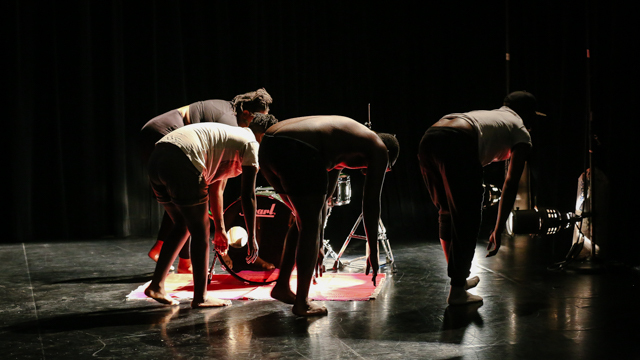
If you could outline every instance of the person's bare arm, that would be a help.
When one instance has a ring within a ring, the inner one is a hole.
[[[319,247],[318,257],[318,261],[316,265],[315,272],[315,277],[321,277],[324,271],[323,263],[325,254],[323,250],[324,232],[328,216],[329,210],[329,203],[332,202],[331,198],[332,198],[336,190],[339,177],[341,173],[341,170],[333,169],[328,174],[328,189],[327,196],[328,198],[324,205],[323,209],[323,213],[321,235]]]
[[[519,184],[531,147],[529,144],[523,143],[514,146],[511,156],[505,180],[503,185],[501,199],[499,203],[498,214],[495,227],[490,237],[487,248],[488,252],[486,256],[488,257],[496,255],[501,245],[501,235],[505,228],[506,222],[515,202]]]
[[[381,194],[388,163],[387,149],[384,147],[373,149],[366,171],[363,198],[363,217],[364,225],[368,246],[370,252],[367,261],[366,275],[371,268],[372,274],[372,280],[375,287],[376,279],[379,265],[378,260],[379,256],[378,245],[378,233],[381,208]]]
[[[229,240],[224,223],[223,212],[224,201],[223,198],[224,190],[226,186],[227,180],[223,179],[215,182],[209,186],[209,205],[215,228],[214,239],[213,241],[215,250],[224,255],[228,249]]]
[[[255,188],[258,169],[252,166],[242,166],[241,185],[241,202],[245,220],[248,236],[248,253],[246,259],[248,263],[254,263],[258,257],[259,248],[256,237],[256,203]]]

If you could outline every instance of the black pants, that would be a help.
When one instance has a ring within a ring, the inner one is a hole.
[[[439,211],[439,231],[441,240],[450,241],[450,249],[448,267],[448,275],[451,279],[451,286],[463,286],[469,275],[481,222],[483,195],[483,170],[478,157],[478,144],[476,135],[459,129],[444,127],[433,127],[427,130],[420,143],[418,155],[423,178],[428,188],[432,201]]]

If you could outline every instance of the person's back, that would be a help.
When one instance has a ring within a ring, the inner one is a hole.
[[[230,101],[220,100],[206,100],[204,101],[198,101],[189,105],[188,111],[189,113],[189,120],[191,124],[195,124],[203,122],[211,122],[220,123],[233,126],[238,126],[238,122],[232,105]]]
[[[326,162],[325,166],[327,170],[339,167],[359,168],[366,167],[373,157],[375,152],[387,151],[385,145],[375,133],[359,122],[344,116],[309,116],[284,120],[271,127],[265,135],[270,136],[293,138],[303,142],[317,149]]]
[[[525,143],[531,145],[531,138],[525,126],[523,121],[518,114],[507,106],[493,110],[479,110],[463,113],[449,114],[442,119],[453,119],[458,118],[463,120],[470,124],[475,130],[478,138],[479,158],[482,165],[485,166],[491,163],[505,160],[509,158],[511,154],[511,150],[517,143]]]
[[[244,128],[215,123],[201,123],[187,126],[174,131],[164,137],[158,143],[170,143],[179,147],[198,170],[202,171],[202,175],[207,183],[213,182],[214,177],[219,180],[221,176],[228,177],[235,177],[241,173],[241,165],[258,167],[256,156],[258,144],[252,131],[248,128]],[[245,155],[251,157],[245,159]],[[216,174],[221,172],[225,174]]]

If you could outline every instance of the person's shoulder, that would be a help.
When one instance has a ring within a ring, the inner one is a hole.
[[[246,127],[241,127],[225,125],[225,130],[239,137],[244,140],[244,142],[248,143],[250,142],[254,142],[258,143],[253,132],[250,128]]]
[[[502,107],[492,110],[492,112],[500,113],[503,114],[507,114],[519,118],[518,114],[512,109],[510,107],[506,106],[502,106]]]

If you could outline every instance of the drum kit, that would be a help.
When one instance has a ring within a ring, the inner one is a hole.
[[[255,263],[249,264],[246,260],[247,252],[245,223],[240,198],[234,202],[225,209],[224,214],[225,228],[229,229],[230,245],[226,256],[216,252],[209,274],[213,274],[216,261],[220,260],[222,268],[239,280],[248,284],[260,285],[272,283],[278,279],[275,270],[279,268],[286,235],[289,228],[295,221],[295,217],[291,210],[282,200],[272,187],[257,187],[256,192],[256,239],[259,245],[259,258]],[[362,212],[342,246],[339,253],[335,252],[326,238],[322,241],[324,253],[334,259],[333,271],[340,269],[356,261],[367,257],[361,257],[348,261],[340,260],[352,238],[366,240],[366,236],[357,235],[356,231],[363,218]],[[346,205],[351,202],[351,185],[349,175],[341,174],[338,179],[336,190],[328,200],[328,212],[324,226],[325,228],[333,207]],[[395,272],[395,265],[386,231],[381,219],[379,219],[378,239],[386,253],[386,262]]]

